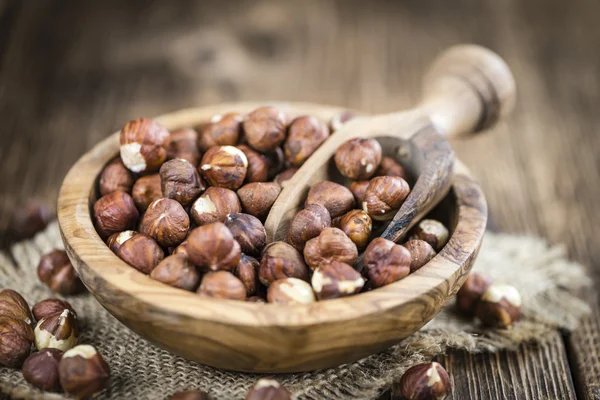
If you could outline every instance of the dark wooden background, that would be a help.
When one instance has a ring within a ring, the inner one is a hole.
[[[155,115],[189,106],[240,100],[296,100],[335,104],[376,112],[405,109],[419,100],[420,75],[436,53],[455,43],[472,42],[488,46],[502,55],[513,69],[520,90],[515,113],[497,128],[471,140],[454,144],[460,157],[475,171],[487,194],[494,227],[502,231],[542,235],[552,242],[565,242],[572,257],[590,266],[595,276],[600,278],[600,214],[597,209],[600,196],[600,37],[600,3],[596,0],[563,1],[559,0],[477,0],[400,2],[396,1],[130,1],[0,0],[0,241],[5,244],[11,240],[7,228],[13,208],[33,196],[53,205],[63,176],[78,157],[131,118]],[[453,399],[600,399],[599,314],[598,310],[572,335],[558,333],[543,344],[521,346],[520,351],[474,356],[456,351],[442,359],[454,378]],[[591,292],[588,299],[597,304]]]

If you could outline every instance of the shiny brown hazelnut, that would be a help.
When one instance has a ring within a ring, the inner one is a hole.
[[[34,339],[34,335],[33,330],[29,324],[22,320],[1,316],[0,319],[0,365],[7,367],[19,367],[30,353],[32,343]]]
[[[66,309],[70,311],[77,318],[77,314],[70,304],[66,301],[54,298],[50,298],[39,302],[35,304],[32,310],[34,318],[38,321],[42,320],[42,319],[54,314],[60,314]]]
[[[158,170],[167,157],[167,149],[170,143],[170,133],[164,126],[150,119],[137,119],[127,123],[121,131],[120,136],[120,155],[124,165],[131,171],[135,173],[154,172]]]
[[[241,203],[243,211],[258,218],[262,221],[265,220],[272,206],[281,192],[281,188],[279,184],[272,182],[258,182],[254,183],[249,183],[238,189],[237,194]]]
[[[33,318],[28,304],[24,298],[17,292],[11,289],[5,289],[0,292],[0,317],[8,317],[24,321],[29,324],[33,323]]]
[[[162,198],[161,179],[159,173],[141,177],[134,183],[132,191],[132,197],[136,206],[140,212],[144,212],[151,203],[156,200]]]
[[[197,142],[198,134],[196,130],[188,127],[189,128],[181,128],[171,132],[171,141],[167,149],[167,160],[178,159],[176,158],[184,159],[191,163],[194,167],[199,164],[201,158],[201,154],[197,146]]]
[[[267,302],[265,299],[259,296],[249,296],[246,301],[249,302],[255,303],[266,304]]]
[[[150,204],[143,217],[139,226],[140,232],[152,237],[160,246],[165,247],[177,246],[184,241],[187,236],[190,225],[189,217],[182,205],[173,199],[163,198],[157,200]]]
[[[234,275],[245,285],[246,289],[247,296],[251,296],[255,294],[259,288],[260,284],[258,277],[258,271],[260,263],[253,257],[243,254],[238,265],[234,271]]]
[[[339,147],[336,151],[334,158],[335,163],[340,173],[351,180],[366,180],[373,176],[381,161],[382,157],[382,150],[378,141],[374,139],[356,138],[347,141]]]
[[[189,206],[206,188],[205,184],[194,166],[189,162],[183,159],[173,159],[163,164],[160,169],[161,189],[163,197],[175,200],[185,207]]]
[[[248,161],[248,165],[247,170],[245,181],[248,182],[264,182],[268,180],[268,174],[269,160],[264,156],[246,145],[239,145],[238,148],[245,154]]]
[[[332,132],[340,130],[343,125],[349,121],[357,116],[356,112],[347,110],[341,112],[334,115],[331,119],[329,123],[330,128]]]
[[[23,364],[22,371],[23,378],[33,386],[44,391],[50,391],[57,392],[61,389],[59,380],[58,365],[63,353],[60,349],[48,348],[32,354],[27,358]]]
[[[259,219],[249,214],[239,213],[229,214],[225,220],[225,225],[231,232],[234,238],[239,244],[243,253],[253,256],[260,256],[263,249],[266,244],[266,232],[264,227]]]
[[[77,344],[79,333],[77,318],[70,308],[66,308],[58,312],[47,315],[38,321],[34,330],[34,343],[37,349],[41,350],[45,348],[54,348],[65,351],[73,347]]]
[[[359,249],[363,249],[367,246],[372,230],[372,221],[368,214],[362,210],[353,210],[333,220],[332,225],[342,230]]]
[[[268,179],[271,180],[278,174],[283,171],[286,166],[286,161],[284,152],[281,147],[276,147],[275,149],[267,151],[262,154],[268,162],[267,164],[268,168]]]
[[[328,211],[331,217],[334,218],[344,214],[355,207],[355,201],[352,192],[346,187],[336,183],[328,181],[323,181],[317,183],[310,188],[305,202],[305,206],[312,204],[318,204],[324,206]]]
[[[81,292],[85,289],[70,261],[65,251],[56,249],[41,257],[37,270],[40,281],[47,285],[52,291],[65,295],[75,294]]]
[[[476,315],[485,325],[500,328],[510,328],[515,322],[519,320],[522,303],[521,297],[517,289],[510,285],[493,283],[484,292],[476,306]]]
[[[416,239],[423,240],[430,244],[435,251],[439,252],[447,244],[449,237],[449,231],[441,222],[431,219],[426,219],[421,221],[411,230],[410,239]]]
[[[95,226],[100,236],[105,240],[112,234],[134,228],[139,218],[139,213],[131,196],[125,192],[117,191],[102,197],[94,203],[94,216]]]
[[[99,182],[99,189],[101,196],[103,196],[117,191],[121,191],[129,193],[131,192],[134,182],[132,174],[125,166],[118,157],[108,164],[103,170],[100,175]]]
[[[420,240],[410,240],[402,245],[407,248],[411,254],[411,258],[410,273],[414,272],[419,269],[428,262],[436,256],[436,252],[427,242]]]
[[[368,179],[364,181],[354,181],[350,184],[349,189],[352,193],[354,196],[357,205],[362,205],[367,188],[369,184],[369,183]]]
[[[246,286],[236,277],[231,273],[227,271],[217,271],[215,272],[209,272],[203,277],[199,288],[197,292],[202,296],[220,299],[224,299],[246,301]]]
[[[209,149],[202,158],[199,169],[202,175],[211,186],[215,186],[222,187],[234,190],[240,187],[243,183],[246,176],[248,165],[248,160],[243,151],[233,146],[217,146]]]
[[[293,120],[288,127],[288,134],[283,147],[288,163],[293,166],[297,167],[301,166],[316,149],[328,138],[330,133],[327,125],[312,116],[302,116]]]
[[[86,398],[102,390],[107,386],[110,375],[110,370],[108,365],[92,345],[78,345],[64,353],[59,363],[59,378],[62,389],[69,395],[78,398]]]
[[[309,274],[309,270],[303,259],[301,254],[293,247],[287,243],[278,241],[268,244],[263,251],[260,264],[259,273],[259,279],[263,285],[268,286],[273,282],[279,279],[290,277],[297,278],[308,282]]]
[[[246,400],[291,400],[292,397],[289,391],[282,385],[277,381],[271,378],[263,378],[259,379],[249,391],[246,396]]]
[[[43,203],[37,200],[30,200],[23,206],[18,206],[14,209],[10,225],[11,234],[17,239],[25,239],[33,237],[37,233],[46,228],[52,217],[52,213],[48,207]]]
[[[164,257],[164,252],[152,237],[142,233],[138,233],[122,244],[116,254],[120,258],[127,263],[141,272],[149,274]]]
[[[312,286],[316,295],[319,300],[324,300],[338,298],[352,295],[360,292],[364,285],[365,281],[359,272],[358,272],[349,265],[343,262],[335,260],[330,262],[322,263],[314,272],[311,281]]]
[[[307,263],[313,270],[322,264],[337,261],[352,265],[357,259],[358,255],[358,251],[356,246],[349,237],[344,234],[340,229],[328,227],[324,229],[318,236],[308,241],[304,249],[304,257]]]
[[[286,115],[275,107],[269,106],[265,106],[257,109],[248,114],[244,119],[243,126],[245,138],[250,146],[259,151],[263,152],[274,149],[283,143],[286,137],[287,119]]]
[[[450,381],[449,376],[445,369],[437,362],[432,362],[413,366],[406,371],[402,377],[399,384],[400,388],[400,392],[404,399],[409,400],[442,400],[447,396],[450,390]]]
[[[169,397],[168,400],[209,400],[210,398],[207,392],[198,390],[190,390],[178,392]]]
[[[196,265],[202,268],[215,271],[220,270],[224,270],[231,271],[238,265],[241,255],[240,245],[235,241],[231,232],[222,222],[216,222],[198,227],[191,232],[188,238],[187,252],[190,260]]]
[[[116,254],[121,245],[132,237],[138,233],[131,230],[121,232],[112,234],[107,240],[106,243],[110,250]]]
[[[282,188],[285,187],[287,181],[291,179],[298,170],[298,168],[288,168],[274,177],[273,182],[278,183]]]
[[[217,187],[209,187],[192,205],[190,212],[192,219],[197,226],[200,226],[216,222],[225,222],[227,215],[241,212],[241,206],[240,201],[235,192],[229,189]]]
[[[189,291],[195,291],[197,288],[200,281],[200,275],[195,266],[191,263],[186,255],[180,253],[178,254],[171,255],[165,258],[154,268],[150,274],[150,278],[174,287]]]
[[[468,276],[463,285],[458,292],[456,297],[458,308],[464,313],[471,316],[475,314],[476,307],[483,294],[492,283],[490,280],[478,273],[472,271]]]
[[[185,240],[185,241],[175,248],[173,250],[171,253],[171,255],[183,254],[184,255],[187,257],[189,257],[188,253],[187,252],[187,240]]]
[[[224,145],[234,146],[238,144],[241,132],[241,123],[243,119],[242,115],[238,113],[233,112],[229,113],[216,115],[211,118],[210,123],[206,124],[200,132],[198,136],[198,148],[204,152],[215,146],[226,146]]]
[[[408,174],[405,168],[399,163],[391,157],[383,157],[381,162],[379,166],[375,172],[374,176],[397,176],[403,178],[404,180],[408,180]]]
[[[371,179],[364,196],[362,206],[363,210],[368,213],[373,220],[382,221],[392,220],[395,215],[410,192],[409,184],[403,178],[392,176],[382,176]]]
[[[293,304],[309,304],[316,301],[314,292],[310,284],[303,280],[291,277],[277,280],[272,283],[267,290],[267,300],[269,303],[284,304],[288,305]]]
[[[381,287],[392,283],[405,277],[410,273],[411,255],[407,248],[383,238],[375,238],[367,247],[364,254],[364,265],[366,273],[373,287]]]
[[[323,229],[331,225],[331,218],[326,208],[318,204],[309,204],[304,209],[299,211],[294,217],[291,222],[288,231],[287,242],[293,246],[297,251],[303,251],[304,248],[307,241],[319,235]]]

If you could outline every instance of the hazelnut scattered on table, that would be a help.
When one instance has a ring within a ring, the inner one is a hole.
[[[28,324],[32,324],[33,320],[32,314],[26,301],[19,293],[11,289],[3,289],[0,293],[0,317],[8,317],[23,321]]]
[[[107,386],[110,375],[110,369],[108,365],[94,347],[90,345],[78,345],[65,352],[59,362],[59,378],[61,386],[65,393],[77,398],[86,398],[102,390]]]
[[[38,352],[33,353],[24,361],[22,368],[22,374],[24,379],[35,387],[44,391],[48,391],[57,392],[61,390],[58,367],[63,351],[53,348],[45,348]]]
[[[48,314],[38,321],[34,331],[34,339],[36,348],[39,350],[46,348],[54,348],[65,351],[73,347],[77,344],[79,333],[77,318],[72,309],[69,307],[56,312]]]
[[[450,381],[449,376],[445,369],[437,362],[432,362],[413,366],[406,371],[402,377],[399,384],[400,388],[400,392],[404,399],[409,400],[442,400],[447,396],[450,390]]]
[[[291,400],[293,395],[282,385],[277,381],[271,378],[263,378],[258,380],[248,392],[246,396],[246,400]]]
[[[8,367],[19,367],[29,355],[34,338],[34,333],[29,323],[22,320],[4,316],[0,316],[0,365]]]
[[[178,392],[170,396],[167,400],[209,400],[210,398],[207,392],[199,390],[190,390]]]
[[[464,313],[468,315],[474,315],[475,313],[476,307],[482,296],[492,283],[490,280],[478,273],[474,272],[470,273],[465,282],[459,291],[456,296],[458,308]]]
[[[56,249],[42,256],[38,265],[37,271],[39,279],[53,291],[65,295],[80,293],[85,289],[69,259],[65,251]]]
[[[27,239],[32,237],[37,233],[46,228],[52,216],[52,213],[46,204],[38,200],[29,200],[25,205],[16,207],[14,210],[10,224],[10,232],[18,239]]]
[[[77,318],[77,314],[70,304],[67,301],[54,298],[49,299],[43,300],[35,304],[32,310],[33,315],[37,321],[39,321],[49,316],[54,314],[58,314],[62,313],[65,309],[69,310]]]
[[[515,322],[519,320],[520,316],[522,301],[521,297],[517,289],[510,285],[493,283],[484,292],[476,306],[476,315],[485,325],[500,328],[510,328]]]

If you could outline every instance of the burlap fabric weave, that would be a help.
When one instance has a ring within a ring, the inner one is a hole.
[[[344,398],[353,399],[372,399],[386,389],[411,365],[428,360],[452,346],[473,352],[515,348],[522,341],[543,340],[546,334],[557,327],[572,329],[580,317],[589,311],[588,306],[574,295],[579,288],[590,283],[583,267],[565,259],[564,249],[559,246],[549,246],[543,239],[488,233],[474,269],[497,281],[509,282],[518,288],[523,298],[523,319],[511,330],[482,330],[474,321],[458,317],[452,303],[423,329],[401,343],[382,353],[373,355],[357,362],[314,372],[276,376],[300,399]],[[80,316],[82,327],[80,342],[94,345],[109,363],[112,373],[109,388],[98,395],[98,398],[133,399],[162,399],[179,390],[198,388],[208,391],[217,399],[242,399],[249,387],[258,379],[259,375],[228,372],[204,366],[173,355],[150,344],[126,328],[101,307],[90,294],[68,298]],[[23,294],[31,305],[43,299],[56,296],[37,280],[35,270],[41,254],[62,245],[57,225],[53,223],[48,229],[32,240],[20,243],[12,247],[10,254],[0,254],[0,288],[12,288]],[[28,385],[17,370],[0,368],[0,390],[14,398],[37,399],[63,399],[63,395],[42,393]]]

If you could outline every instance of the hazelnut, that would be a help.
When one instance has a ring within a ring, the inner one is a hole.
[[[223,146],[227,145],[234,146],[239,142],[241,127],[241,123],[243,119],[242,115],[238,113],[233,112],[220,115],[216,115],[211,118],[210,123],[206,124],[200,132],[198,136],[198,148],[204,152],[215,146]]]
[[[194,264],[200,267],[215,271],[218,270],[232,270],[238,265],[241,255],[240,245],[235,241],[231,232],[222,222],[216,222],[198,227],[191,232],[188,238],[187,252],[190,259]]]
[[[197,293],[203,296],[213,298],[246,301],[246,286],[237,278],[231,273],[227,271],[208,272],[203,278]]]
[[[120,153],[122,161],[127,168],[134,173],[151,172],[157,171],[166,159],[167,153],[167,149],[170,143],[170,134],[168,130],[160,124],[150,119],[137,119],[127,123],[121,131],[120,136]]]
[[[110,250],[116,254],[121,245],[138,233],[131,230],[121,232],[112,234],[107,240],[106,243]]]
[[[276,108],[271,106],[265,106],[257,109],[248,114],[244,119],[243,123],[243,127],[245,134],[245,138],[250,146],[259,151],[264,152],[274,149],[285,141],[286,133],[287,118],[285,114]]]
[[[17,367],[22,365],[23,361],[27,358],[30,353],[32,343],[34,339],[34,335],[33,330],[29,324],[25,321],[4,316],[0,316],[0,365],[7,367]]]
[[[324,206],[327,210],[332,218],[342,215],[351,210],[355,207],[355,202],[353,194],[348,188],[336,183],[328,181],[322,181],[312,186],[309,191],[305,202],[305,206],[312,204],[318,204]]]
[[[60,349],[47,348],[32,354],[25,360],[22,369],[22,374],[25,380],[35,387],[44,391],[52,391],[57,392],[61,389],[59,381],[58,365],[63,353]]]
[[[358,272],[349,265],[343,262],[334,260],[330,262],[321,263],[319,267],[314,271],[311,282],[316,295],[319,300],[325,300],[343,297],[355,294],[361,291],[365,283],[365,281],[359,272]]]
[[[52,291],[65,295],[75,294],[82,292],[84,288],[65,251],[56,249],[41,257],[37,270],[40,281],[47,285]]]
[[[375,172],[374,176],[397,176],[403,178],[404,180],[408,180],[408,174],[405,168],[395,160],[390,157],[383,157],[381,162],[379,166]]]
[[[331,219],[329,213],[326,208],[321,205],[315,204],[309,204],[302,210],[297,213],[292,220],[289,227],[287,240],[293,247],[299,251],[302,251],[307,241],[319,235],[323,229],[331,225]]]
[[[164,252],[160,246],[149,236],[142,233],[138,233],[122,244],[116,254],[121,259],[141,272],[149,274],[164,257]]]
[[[99,189],[101,196],[103,196],[118,191],[130,193],[134,183],[133,177],[130,171],[129,171],[118,157],[108,164],[103,170],[99,179]]]
[[[458,308],[467,315],[474,315],[475,313],[476,307],[483,294],[491,284],[491,281],[480,274],[472,271],[468,276],[463,285],[458,292],[456,297]]]
[[[271,180],[285,168],[286,168],[286,163],[284,151],[281,147],[276,147],[275,149],[262,153],[267,160],[268,172],[268,179]]]
[[[332,132],[340,130],[344,124],[353,119],[357,116],[355,112],[347,110],[345,110],[333,116],[330,121],[329,125]]]
[[[229,189],[217,187],[209,187],[193,204],[190,210],[192,219],[196,225],[200,226],[216,222],[224,222],[228,214],[239,213],[241,209],[240,201],[235,192]]]
[[[419,269],[428,262],[436,256],[435,250],[426,242],[422,240],[410,240],[402,245],[410,251],[411,256],[410,273],[414,272]]]
[[[100,391],[106,387],[110,374],[110,370],[108,365],[92,345],[78,345],[64,353],[59,363],[59,377],[61,386],[66,393],[77,398],[83,398],[88,397]]]
[[[266,232],[264,227],[260,220],[252,215],[241,213],[236,213],[234,214],[229,214],[226,218],[225,225],[231,232],[234,238],[239,244],[243,253],[254,256],[259,256],[261,253],[266,243]]]
[[[241,203],[243,211],[258,218],[262,221],[265,220],[272,206],[281,192],[281,188],[279,184],[272,182],[258,182],[254,183],[249,183],[238,189],[237,194]]]
[[[34,331],[35,337],[34,342],[37,349],[40,350],[44,348],[56,348],[62,351],[66,351],[76,345],[79,334],[77,319],[75,315],[70,308],[66,308],[58,312],[47,315],[38,321]]]
[[[134,228],[139,218],[139,213],[131,196],[125,192],[117,191],[102,197],[95,202],[94,207],[94,217],[96,229],[101,237],[105,240],[112,234]]]
[[[203,176],[211,186],[217,186],[235,190],[241,186],[245,179],[248,166],[248,160],[243,151],[233,146],[218,146],[211,148],[203,155],[199,169]]]
[[[328,138],[330,133],[327,125],[323,123],[316,118],[311,116],[301,116],[292,121],[288,128],[288,135],[284,145],[284,149],[287,160],[291,165],[297,167],[301,166],[316,149]]]
[[[367,188],[369,184],[369,183],[368,179],[364,181],[353,181],[350,185],[349,189],[352,193],[354,196],[356,203],[357,204],[362,205]]]
[[[267,291],[267,301],[270,303],[284,304],[288,305],[293,304],[309,304],[316,301],[314,292],[310,284],[303,280],[291,277],[288,278],[278,279],[270,285]]]
[[[522,303],[521,296],[515,287],[504,284],[491,284],[484,292],[476,306],[476,316],[486,325],[501,328],[510,328],[520,317],[520,311]]]
[[[406,371],[402,377],[399,384],[400,388],[400,392],[404,399],[409,400],[440,400],[445,398],[448,394],[450,390],[450,383],[449,376],[445,369],[437,362],[432,362],[413,366]]]
[[[66,301],[54,298],[50,298],[39,302],[35,304],[32,310],[35,318],[38,321],[42,320],[42,319],[54,314],[58,314],[62,313],[65,309],[70,311],[76,318],[77,314],[76,313],[70,304]]]
[[[269,160],[265,157],[248,146],[244,145],[239,145],[238,148],[245,154],[248,161],[248,166],[246,176],[246,182],[264,182],[268,180],[268,172]]]
[[[391,176],[376,177],[370,180],[362,203],[363,209],[373,220],[384,221],[391,220],[395,215],[408,195],[410,191],[408,184],[405,180],[399,177]]]
[[[186,240],[183,242],[172,251],[171,254],[172,255],[182,254],[186,256],[187,257],[189,257],[187,250],[187,240]]]
[[[416,239],[423,240],[430,244],[437,253],[447,244],[449,237],[449,231],[441,222],[431,219],[426,219],[419,222],[418,225],[413,228],[411,232],[410,239]]]
[[[382,150],[378,141],[374,139],[357,138],[346,141],[336,151],[334,158],[335,163],[340,173],[351,180],[365,180],[373,176],[381,161],[382,157]]]
[[[15,208],[10,224],[10,230],[16,239],[25,239],[33,237],[37,233],[46,228],[52,217],[52,213],[46,205],[36,200],[30,200],[23,206],[19,206]]]
[[[169,397],[168,400],[209,400],[209,398],[208,393],[198,390],[190,390],[188,391],[184,391],[178,392]]]
[[[352,265],[357,260],[358,252],[356,245],[338,228],[325,228],[318,236],[308,241],[304,249],[304,257],[307,263],[313,270],[322,264],[334,261],[338,261]]]
[[[309,277],[309,271],[300,253],[290,245],[281,241],[268,244],[263,251],[259,271],[259,279],[263,285],[268,286],[276,280],[291,277],[308,281]]]
[[[173,159],[163,164],[160,169],[161,189],[163,197],[175,200],[180,203],[183,207],[187,207],[206,189],[205,185],[194,166],[189,162],[183,159]]]
[[[195,266],[191,263],[186,255],[180,253],[171,255],[165,258],[154,268],[150,274],[151,278],[176,288],[191,291],[195,291],[197,288],[200,281],[200,275]]]
[[[252,297],[248,297],[246,301],[249,302],[265,304],[268,302],[263,298],[259,296],[250,296]]]
[[[258,260],[253,257],[242,254],[240,261],[234,272],[235,276],[245,285],[247,295],[250,296],[254,295],[257,291],[260,285],[258,278],[258,274],[259,264]]]
[[[0,292],[0,317],[8,317],[24,321],[28,324],[33,323],[33,318],[29,306],[23,297],[15,291],[10,289],[5,289]]]
[[[161,185],[161,179],[159,173],[141,177],[135,182],[132,191],[132,196],[136,206],[140,212],[144,212],[152,202],[163,197]]]
[[[273,379],[269,378],[263,378],[259,379],[249,391],[246,396],[246,400],[291,400],[292,398],[290,392],[277,381]]]
[[[298,168],[289,168],[275,176],[273,182],[278,183],[282,188],[285,187],[286,182],[291,179],[298,170]]]
[[[184,241],[187,236],[190,225],[189,217],[182,205],[174,200],[166,198],[162,198],[151,203],[143,216],[139,227],[141,232],[153,238],[160,246],[165,247],[177,246]]]
[[[342,230],[359,249],[363,249],[367,246],[372,229],[372,221],[368,214],[362,210],[353,210],[333,220],[332,225]]]
[[[178,159],[184,159],[191,163],[194,167],[199,164],[201,158],[201,154],[197,146],[197,142],[198,134],[195,129],[189,128],[182,128],[171,132],[171,141],[167,149],[167,160]]]
[[[384,238],[375,238],[367,247],[364,254],[364,266],[371,285],[375,288],[390,284],[405,277],[410,273],[411,255],[408,249]]]

